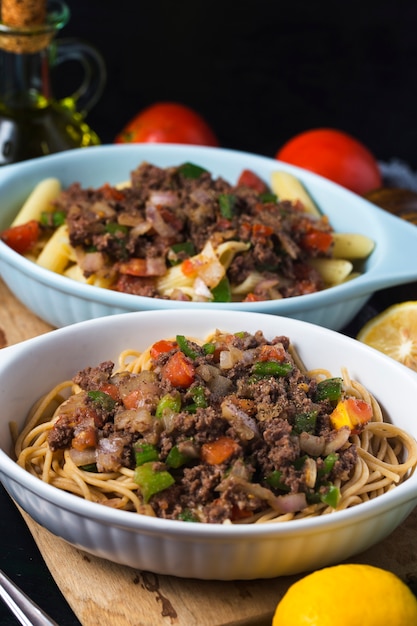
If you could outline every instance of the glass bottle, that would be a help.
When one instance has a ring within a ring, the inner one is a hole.
[[[69,149],[99,144],[100,140],[94,131],[85,123],[85,116],[99,98],[104,88],[106,76],[104,61],[96,49],[88,44],[74,39],[55,39],[56,35],[69,19],[69,10],[66,4],[60,0],[50,0],[47,5],[46,19],[43,24],[31,27],[16,27],[0,23],[0,166]],[[56,100],[52,94],[50,69],[69,61],[76,61],[82,65],[83,78],[80,86],[75,92],[61,100]]]

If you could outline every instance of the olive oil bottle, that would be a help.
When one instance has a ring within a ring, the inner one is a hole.
[[[88,44],[74,39],[56,39],[56,35],[69,19],[69,10],[66,4],[60,0],[49,0],[46,8],[44,21],[40,24],[22,25],[0,23],[0,166],[74,148],[100,144],[99,136],[85,123],[85,116],[100,97],[105,85],[105,66],[100,53]],[[52,93],[50,71],[52,67],[64,66],[66,61],[80,62],[83,73],[82,83],[76,92],[61,100],[55,99]]]

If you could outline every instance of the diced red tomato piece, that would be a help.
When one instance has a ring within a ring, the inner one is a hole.
[[[119,393],[118,389],[116,385],[111,383],[105,383],[100,386],[100,390],[109,395],[113,400],[117,401],[119,398]]]
[[[139,400],[142,398],[143,394],[140,389],[135,389],[123,397],[123,404],[126,408],[127,409],[133,409],[137,408]]]
[[[27,223],[11,227],[3,231],[0,235],[1,240],[14,250],[20,254],[24,254],[32,249],[38,240],[40,233],[40,227],[39,222],[35,220],[32,220]]]
[[[307,250],[323,252],[323,253],[328,252],[331,246],[333,241],[333,237],[331,233],[329,233],[317,230],[313,230],[305,234],[302,238],[300,243],[303,248]]]
[[[170,381],[173,386],[179,388],[187,388],[194,382],[195,376],[195,369],[189,358],[185,356],[183,352],[179,351],[172,355],[162,369],[162,376]]]
[[[116,188],[111,186],[107,183],[102,186],[99,190],[102,194],[104,199],[109,200],[120,201],[124,199],[125,195],[122,191]]]
[[[177,343],[175,341],[165,340],[159,340],[153,344],[151,348],[150,353],[151,358],[155,360],[162,354],[170,351],[177,347]]]
[[[256,174],[252,170],[245,169],[241,173],[237,182],[238,186],[245,186],[253,189],[259,193],[265,193],[268,191],[268,187],[264,181]]]
[[[118,271],[122,274],[127,274],[127,275],[144,277],[148,276],[147,263],[146,259],[138,258],[134,257],[126,261],[118,264]]]
[[[237,505],[233,505],[230,518],[232,522],[235,521],[245,519],[253,516],[253,512],[247,509],[240,509]]]
[[[274,231],[272,227],[264,225],[265,224],[255,223],[252,227],[253,238],[260,242],[264,242],[272,235]]]
[[[243,301],[244,302],[258,302],[263,300],[263,298],[259,296],[258,296],[252,292],[251,292],[247,294]]]

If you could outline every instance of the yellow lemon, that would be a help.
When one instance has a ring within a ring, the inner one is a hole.
[[[417,371],[417,301],[410,301],[393,305],[366,323],[357,336],[358,340],[380,351],[410,368]]]
[[[316,571],[302,578],[292,585],[278,604],[273,619],[272,626],[417,626],[417,599],[408,587],[399,577],[384,569],[364,564],[343,564]]]

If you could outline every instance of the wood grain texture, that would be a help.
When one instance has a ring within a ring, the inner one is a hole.
[[[288,588],[299,576],[284,577],[268,580],[224,582],[183,579],[159,575],[115,564],[88,554],[68,544],[37,524],[26,513],[20,511],[39,549],[57,584],[83,626],[96,626],[100,623],[109,626],[270,626],[276,604]],[[388,539],[349,561],[372,564],[393,571],[404,580],[415,584],[417,580],[417,509]],[[31,313],[15,299],[0,279],[0,345],[10,345],[53,329]]]

